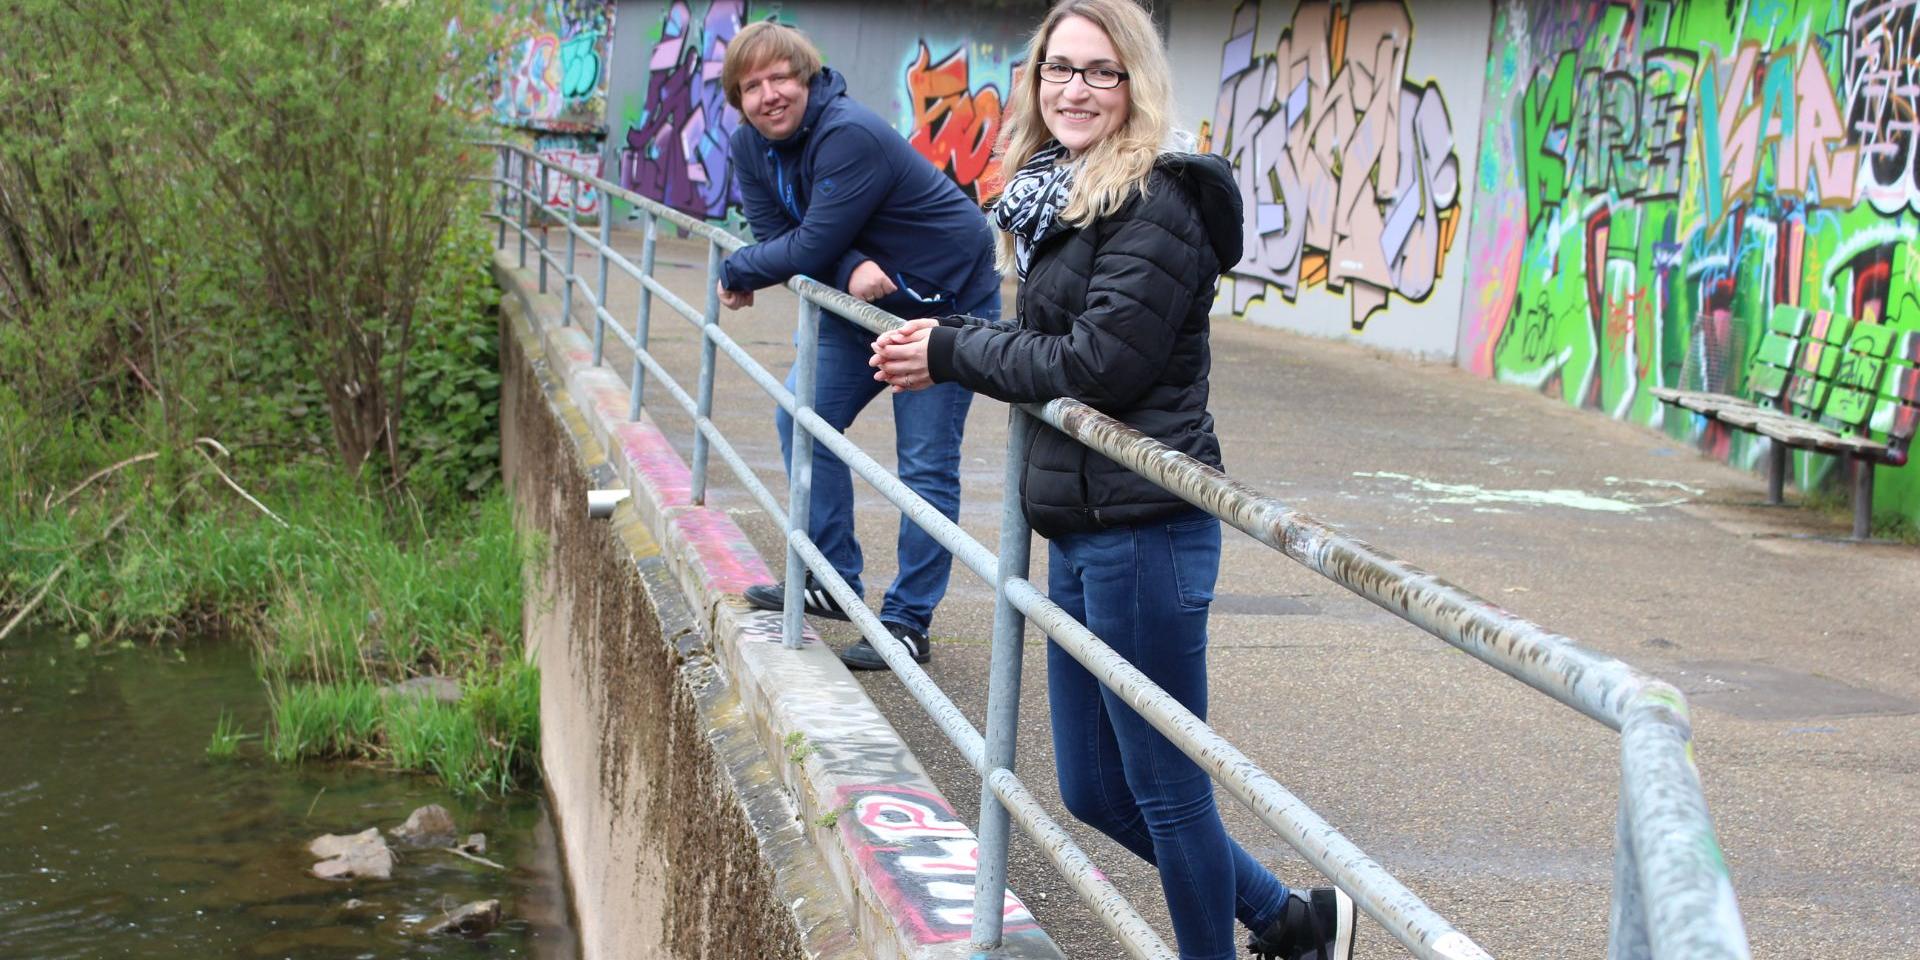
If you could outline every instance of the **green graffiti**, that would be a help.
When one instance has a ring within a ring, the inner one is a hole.
[[[1535,224],[1548,206],[1560,203],[1564,197],[1565,165],[1562,157],[1548,150],[1548,137],[1558,129],[1563,130],[1573,117],[1573,89],[1574,63],[1572,53],[1560,56],[1558,65],[1544,85],[1538,79],[1530,85],[1524,102],[1522,130],[1526,153],[1524,164],[1526,174],[1528,221]]]
[[[1655,386],[1740,392],[1775,305],[1789,304],[1844,319],[1853,337],[1833,346],[1836,384],[1827,412],[1841,423],[1870,422],[1876,351],[1920,324],[1920,145],[1909,132],[1916,101],[1902,92],[1920,86],[1920,13],[1905,5],[1829,4],[1812,0],[1741,0],[1711,4],[1499,0],[1483,110],[1484,124],[1469,248],[1470,315],[1461,342],[1486,345],[1464,362],[1490,375],[1701,442],[1737,463],[1753,466],[1762,448],[1745,435],[1701,434],[1702,422],[1668,412],[1648,391]],[[1879,504],[1920,520],[1920,479],[1883,484]],[[1798,480],[1817,481],[1831,461],[1807,457]]]

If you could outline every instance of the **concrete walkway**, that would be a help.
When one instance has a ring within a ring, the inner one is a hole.
[[[1920,952],[1920,649],[1912,608],[1920,601],[1920,548],[1843,542],[1847,519],[1802,507],[1765,508],[1762,477],[1711,462],[1661,435],[1452,369],[1222,320],[1215,326],[1213,400],[1229,473],[1297,508],[1528,618],[1676,683],[1694,704],[1697,759],[1757,957],[1911,958]],[[1497,958],[1604,956],[1618,770],[1618,737],[1231,530],[1211,628],[1212,721],[1221,732]],[[933,676],[979,726],[984,712],[992,590],[960,567],[936,619]],[[1116,946],[1040,855],[1016,839],[1011,879],[1043,926],[1069,957],[1118,957]],[[997,537],[1006,408],[980,398],[967,425],[962,526],[988,545]],[[883,673],[862,680],[957,809],[974,809],[980,784],[895,680]],[[715,417],[768,486],[785,494],[770,400],[724,359]],[[1058,814],[1046,717],[1044,647],[1029,630],[1019,770]],[[722,323],[778,376],[790,361],[796,298],[776,289]],[[1171,942],[1154,872],[1094,832],[1070,827],[1095,860]],[[872,490],[856,482],[871,604],[892,576],[896,512]],[[1291,884],[1319,882],[1304,861],[1222,794],[1231,832]],[[663,303],[653,306],[653,350],[690,392],[697,372],[697,336]],[[714,505],[728,507],[776,570],[784,554],[778,532],[714,458]],[[696,307],[704,302],[705,246],[665,239],[657,256],[660,280]],[[891,405],[882,397],[850,434],[883,463],[892,463]],[[691,426],[663,390],[649,392],[649,412],[690,460]],[[1357,958],[1406,955],[1383,931],[1364,919]],[[610,311],[631,326],[638,289],[615,274]],[[843,624],[816,623],[835,647],[855,639]],[[638,262],[639,235],[621,230],[615,243]],[[609,360],[630,362],[609,336]]]

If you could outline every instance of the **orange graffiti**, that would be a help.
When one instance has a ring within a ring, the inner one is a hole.
[[[917,151],[982,202],[996,195],[1003,185],[992,152],[1001,126],[1003,109],[999,90],[990,84],[970,92],[970,73],[965,45],[933,65],[927,43],[921,41],[916,61],[907,70],[907,83],[913,111],[912,130],[908,141]]]

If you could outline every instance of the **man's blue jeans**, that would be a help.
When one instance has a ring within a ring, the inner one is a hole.
[[[1159,869],[1181,956],[1193,960],[1235,956],[1234,919],[1259,932],[1279,916],[1289,891],[1227,835],[1215,805],[1211,780],[1197,765],[1055,643],[1048,642],[1048,685],[1054,749],[1062,800],[1073,816],[1095,827]],[[1049,598],[1202,720],[1207,712],[1206,627],[1220,560],[1220,524],[1214,517],[1196,509],[1166,521],[1056,537],[1049,545]]]
[[[973,394],[957,383],[944,383],[922,390],[893,394],[898,478],[950,519],[958,520],[960,500],[960,445]],[[825,420],[843,433],[866,405],[888,387],[872,377],[872,333],[832,313],[821,313],[814,410]],[[846,464],[815,442],[808,533],[829,562],[857,593],[864,594],[862,549],[855,537],[852,478]],[[883,599],[879,618],[927,633],[933,611],[947,589],[953,556],[927,533],[902,516],[897,541],[898,574]],[[777,409],[776,420],[784,461],[791,467],[793,420],[785,410]],[[1000,317],[1000,302],[997,290],[990,301],[963,312],[989,321]],[[785,380],[789,391],[796,385],[797,366]]]

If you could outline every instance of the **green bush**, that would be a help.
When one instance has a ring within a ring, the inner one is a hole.
[[[474,0],[248,0],[15,0],[0,53],[0,406],[0,615],[35,601],[35,615],[102,643],[224,627],[251,638],[274,705],[267,753],[286,760],[314,757],[400,758],[378,688],[416,675],[449,675],[473,692],[450,719],[400,720],[410,743],[436,742],[447,754],[404,767],[437,770],[462,789],[501,791],[532,775],[538,687],[520,653],[520,545],[498,488],[497,292],[490,279],[483,190],[463,178],[485,169],[487,153],[468,147],[470,106],[484,101],[489,4]],[[221,720],[208,754],[229,756],[239,733]]]

